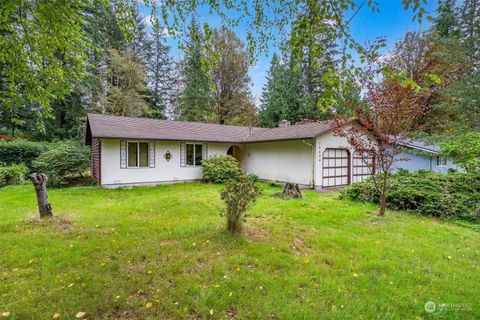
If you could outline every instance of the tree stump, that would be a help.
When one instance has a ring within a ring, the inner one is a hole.
[[[48,218],[53,216],[52,208],[48,200],[47,190],[46,185],[48,178],[45,174],[41,173],[33,173],[29,176],[35,188],[36,192],[38,206],[41,219]]]
[[[290,198],[295,199],[299,199],[303,198],[303,196],[302,192],[301,192],[298,184],[288,183],[286,183],[282,191],[277,193],[276,196],[284,199],[288,199]]]

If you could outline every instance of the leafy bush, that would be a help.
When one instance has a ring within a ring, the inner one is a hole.
[[[419,171],[411,173],[404,170],[392,175],[391,184],[387,199],[387,206],[392,209],[412,211],[422,215],[432,216],[447,219],[459,219],[477,223],[480,222],[480,173],[453,173],[445,174],[433,173],[429,171]],[[362,182],[354,184],[344,190],[343,196],[351,199],[378,203],[379,197],[371,178]]]
[[[204,176],[204,180],[211,182],[218,183],[223,183],[231,179],[237,178],[241,173],[238,161],[233,157],[229,155],[215,155],[207,159],[202,161],[203,172]]]
[[[260,191],[253,180],[245,174],[241,174],[234,180],[229,180],[226,184],[225,188],[221,191],[221,199],[225,202],[226,206],[225,214],[227,219],[227,231],[233,234],[237,233],[241,233],[244,220],[245,222],[245,213],[251,205],[255,202]]]
[[[22,165],[12,164],[8,166],[0,164],[0,187],[10,184],[15,184],[21,182],[25,179],[26,174],[28,173],[28,169],[26,166]]]
[[[70,182],[83,176],[90,163],[89,158],[89,152],[87,148],[74,141],[68,140],[54,143],[50,149],[41,155],[33,162],[33,166],[36,171],[44,173],[48,176],[48,184],[51,186],[67,186]]]
[[[457,164],[464,168],[466,171],[473,172],[473,171],[480,172],[480,132],[469,132],[469,133],[462,135],[443,144],[442,145],[442,151],[445,155],[454,159],[453,161]]]
[[[32,168],[32,163],[39,155],[48,150],[48,144],[46,143],[36,142],[24,140],[15,140],[13,141],[0,141],[0,161],[8,165],[13,164],[23,164],[30,169]]]

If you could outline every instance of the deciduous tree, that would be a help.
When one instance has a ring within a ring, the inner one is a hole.
[[[371,64],[367,72],[367,77],[361,79],[361,84],[366,92],[364,103],[358,106],[352,105],[354,116],[348,119],[340,118],[331,123],[336,134],[346,138],[356,151],[363,155],[367,165],[370,159],[374,159],[375,171],[371,167],[372,177],[376,188],[380,196],[380,206],[379,213],[382,217],[385,213],[389,186],[389,177],[396,161],[408,159],[397,159],[402,150],[402,144],[409,140],[417,126],[420,118],[431,110],[432,99],[437,95],[439,87],[438,81],[430,75],[429,71],[435,61],[433,60],[426,63],[418,72],[414,74],[412,82],[404,81],[390,78],[388,70]],[[378,73],[383,69],[386,77],[383,81],[378,81]]]
[[[136,61],[131,53],[127,52],[123,52],[112,48],[109,52],[109,59],[107,73],[107,82],[108,80],[107,94],[102,103],[103,113],[108,114],[122,116],[138,116],[147,115],[150,111],[145,101],[146,77],[144,66]]]
[[[210,41],[210,49],[208,53],[213,62],[210,73],[214,88],[215,109],[214,107],[215,120],[218,124],[254,125],[257,121],[257,116],[251,93],[251,80],[248,73],[251,66],[251,61],[244,44],[233,31],[226,28],[222,28],[213,30]]]

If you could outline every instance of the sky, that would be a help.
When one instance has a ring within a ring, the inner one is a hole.
[[[430,27],[431,23],[424,18],[421,24],[412,20],[413,16],[413,12],[404,10],[401,0],[377,0],[380,13],[373,13],[370,8],[365,4],[355,16],[350,23],[350,27],[351,33],[355,40],[361,43],[374,40],[378,37],[386,37],[387,44],[382,53],[387,54],[394,46],[395,42],[403,38],[405,33],[411,31],[422,31],[426,30]],[[250,75],[252,82],[252,93],[258,106],[263,87],[266,82],[266,77],[273,54],[281,50],[274,44],[268,48],[268,53],[258,54],[256,63],[250,68]],[[207,22],[212,27],[220,27],[221,23],[219,18],[209,13],[207,8],[200,8],[198,11],[199,18],[201,23]],[[178,49],[178,45],[182,38],[167,37],[167,42],[171,47],[171,53],[175,60],[180,60],[182,56],[182,52]],[[428,0],[424,7],[428,14],[434,15],[437,4],[437,0]],[[233,29],[240,38],[244,41],[246,40],[246,25],[240,25]],[[141,7],[140,10],[142,15],[146,17],[145,21],[149,21],[148,17],[151,12],[149,8]],[[348,19],[354,12],[346,12],[345,16]]]

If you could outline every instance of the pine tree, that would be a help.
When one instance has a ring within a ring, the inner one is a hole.
[[[335,21],[325,21],[325,16],[329,16],[333,15],[332,8],[325,11],[320,2],[316,1],[307,1],[298,19],[300,25],[305,25],[311,35],[306,41],[301,42],[297,42],[298,38],[301,37],[300,30],[296,28],[293,28],[290,43],[295,43],[292,53],[292,63],[294,67],[301,69],[303,92],[306,101],[299,110],[299,117],[304,120],[311,120],[326,119],[332,117],[330,110],[323,98],[328,95],[337,95],[338,90],[334,89],[327,79],[332,78],[337,67],[340,63],[337,59],[338,53],[337,42],[334,40],[336,36],[337,28],[329,23],[335,23]]]
[[[477,69],[480,68],[480,0],[465,0],[460,10],[460,19],[459,26],[461,33],[461,41],[463,45],[474,62]]]
[[[150,35],[151,36],[152,50],[147,63],[147,70],[149,87],[151,92],[150,103],[153,109],[153,116],[157,118],[166,118],[166,113],[170,112],[173,107],[177,82],[176,66],[170,54],[170,47],[165,42],[165,36],[158,24],[154,24],[153,28]]]
[[[140,14],[139,9],[133,10],[135,16],[134,21],[135,23],[131,31],[133,35],[132,40],[127,44],[126,49],[132,53],[136,60],[146,66],[150,59],[153,52],[153,45],[152,40],[149,36],[146,29],[146,25],[144,19]]]
[[[440,37],[445,38],[452,36],[458,36],[458,25],[457,16],[455,10],[455,0],[439,0],[437,10],[437,18],[436,16],[434,27],[437,31]]]
[[[289,120],[292,124],[301,120],[299,111],[305,103],[301,78],[301,72],[291,67],[291,64],[281,61],[277,54],[273,54],[269,70],[267,74],[267,84],[264,86],[261,98],[260,115],[260,122],[263,127],[276,127],[281,120]]]
[[[184,58],[181,64],[182,85],[183,87],[179,99],[178,113],[180,120],[189,121],[199,121],[208,122],[212,120],[213,108],[213,99],[211,87],[211,81],[208,74],[208,70],[203,49],[204,37],[200,30],[199,26],[195,19],[192,19],[189,29],[187,42],[184,47]]]

